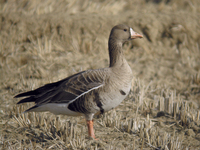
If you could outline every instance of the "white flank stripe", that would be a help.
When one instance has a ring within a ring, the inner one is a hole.
[[[103,86],[103,84],[100,85],[89,90],[83,93],[74,99],[69,102],[68,104],[72,103],[73,102],[85,94],[95,89],[97,89]]]

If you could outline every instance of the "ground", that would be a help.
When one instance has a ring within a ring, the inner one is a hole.
[[[139,0],[113,0],[109,1],[99,0],[51,1],[53,0],[34,1],[26,0],[10,1],[0,0],[0,119],[0,149],[116,149],[200,149],[200,59],[200,0]],[[138,39],[124,45],[124,53],[133,71],[133,78],[131,91],[128,97],[118,107],[107,113],[95,117],[94,122],[95,133],[98,141],[88,138],[86,124],[83,117],[56,116],[47,112],[22,114],[22,112],[34,104],[15,105],[19,100],[12,97],[18,93],[33,89],[50,82],[54,82],[73,74],[82,70],[102,68],[109,65],[107,41],[112,26],[123,23],[130,26],[135,31],[144,35],[144,39]]]

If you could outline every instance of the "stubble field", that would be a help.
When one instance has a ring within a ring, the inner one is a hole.
[[[110,1],[96,0],[92,1],[88,0],[83,1],[79,0],[72,1],[68,0],[60,0],[56,1],[48,0],[38,1],[22,0],[14,1],[0,1],[0,117],[0,149],[94,149],[161,149],[165,150],[194,149],[200,149],[200,30],[200,0],[194,0],[139,0],[124,0]],[[95,140],[88,138],[84,117],[56,116],[47,112],[22,114],[22,112],[34,104],[15,105],[19,101],[12,96],[36,88],[47,83],[57,81],[82,70],[102,68],[109,65],[107,45],[109,33],[114,25],[123,23],[128,25],[139,33],[143,34],[145,38],[135,40],[124,45],[124,53],[133,71],[134,75],[130,94],[117,108],[94,119],[94,125],[96,136],[99,140]]]

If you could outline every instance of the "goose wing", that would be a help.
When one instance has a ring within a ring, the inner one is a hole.
[[[30,102],[34,102],[38,105],[44,104],[47,103],[71,103],[80,97],[89,92],[95,89],[97,89],[103,86],[104,84],[104,77],[105,73],[102,73],[102,70],[88,70],[76,74],[57,82],[53,83],[47,84],[37,89],[16,95],[15,98],[22,97],[26,97],[18,102],[18,104],[23,103]]]

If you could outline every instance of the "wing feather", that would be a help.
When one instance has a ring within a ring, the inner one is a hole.
[[[41,105],[47,103],[70,103],[74,102],[74,101],[87,93],[104,85],[105,75],[105,74],[100,73],[104,70],[92,70],[84,71],[69,77],[57,82],[53,83],[47,84],[35,90],[31,91],[30,91],[16,95],[15,98],[19,97],[23,97],[25,96],[27,97],[18,102],[18,104],[23,103],[30,102],[34,102],[38,105]]]

